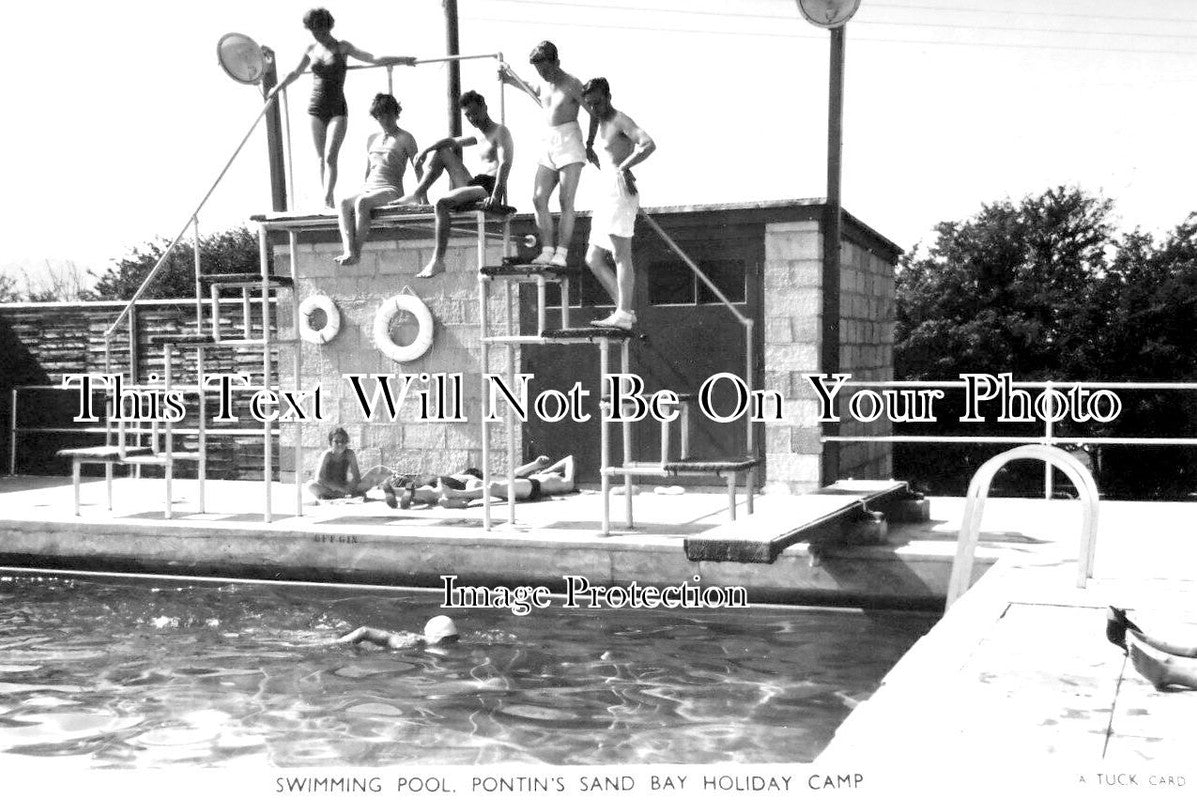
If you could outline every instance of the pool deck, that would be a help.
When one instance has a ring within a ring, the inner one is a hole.
[[[659,585],[743,586],[751,602],[933,608],[947,587],[955,534],[929,529],[898,529],[883,543],[837,547],[803,542],[790,547],[772,563],[689,562],[683,548],[684,537],[713,529],[726,521],[726,495],[722,492],[663,495],[647,490],[634,496],[635,531],[621,529],[624,497],[611,497],[612,535],[601,535],[601,496],[593,490],[516,506],[516,524],[508,524],[506,503],[492,505],[492,530],[484,531],[480,502],[462,511],[417,506],[395,511],[379,501],[303,505],[303,516],[295,516],[295,487],[273,483],[273,522],[263,522],[260,482],[208,481],[206,513],[198,513],[197,483],[189,480],[175,481],[172,519],[164,520],[162,480],[116,478],[112,512],[107,510],[103,480],[84,480],[80,516],[73,515],[70,480],[48,477],[0,478],[0,565],[409,586],[440,587],[442,575],[457,575],[461,584],[493,586],[545,585],[559,592],[565,575],[580,575],[594,585]],[[975,572],[980,575],[1007,548],[1024,546],[1021,537],[997,531],[984,535]],[[797,498],[783,495],[757,497],[757,518],[792,521]]]
[[[1197,774],[1190,766],[1197,747],[1197,690],[1158,691],[1137,674],[1128,657],[1104,639],[1106,605],[1110,604],[1196,619],[1197,504],[1102,502],[1094,576],[1084,589],[1076,588],[1079,506],[1075,501],[994,500],[987,509],[985,525],[1014,528],[1033,538],[1053,540],[1053,544],[1002,558],[887,675],[880,689],[853,711],[819,759],[821,764],[852,763],[860,752],[893,764],[945,765],[951,773],[981,775],[971,768],[984,763],[996,785],[1013,778],[1003,772],[1067,772],[1065,781],[1082,790],[1078,775],[1086,775],[1090,787],[1098,784],[1093,768],[1122,777],[1123,785],[1195,790]],[[932,502],[932,517],[957,527],[964,507],[960,499]],[[1186,786],[1166,783],[1179,774]]]
[[[636,496],[637,530],[600,535],[601,498],[594,491],[517,507],[517,525],[504,525],[506,506],[496,504],[494,529],[483,531],[480,508],[393,511],[380,502],[309,505],[295,518],[293,487],[275,484],[275,522],[262,522],[260,483],[209,481],[209,512],[196,513],[196,483],[177,480],[173,520],[163,519],[161,481],[116,479],[113,513],[105,509],[103,481],[85,481],[81,516],[74,517],[67,478],[0,478],[0,566],[127,570],[230,577],[316,579],[346,582],[438,586],[441,574],[458,574],[461,583],[484,585],[558,584],[562,575],[578,574],[597,584],[651,583],[661,586],[700,578],[702,585],[745,585],[753,602],[826,603],[929,607],[944,595],[963,507],[961,498],[930,498],[931,521],[892,525],[885,544],[831,548],[814,557],[804,542],[790,548],[773,564],[694,563],[685,560],[683,538],[723,523],[727,501],[722,493]],[[1104,639],[1105,606],[1174,609],[1190,617],[1197,598],[1195,504],[1102,501],[1093,580],[1084,589],[1076,588],[1080,509],[1077,501],[1000,499],[988,501],[979,548],[976,585],[895,666],[876,693],[853,711],[817,763],[831,765],[885,762],[906,765],[1023,764],[1112,764],[1147,770],[1147,764],[1186,764],[1197,747],[1197,691],[1158,692],[1136,674],[1128,659]],[[758,499],[757,513],[784,516],[793,498],[771,494]],[[618,520],[624,498],[615,497],[611,515]]]

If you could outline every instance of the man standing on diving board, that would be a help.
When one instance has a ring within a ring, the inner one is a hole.
[[[542,246],[541,252],[531,263],[542,265],[566,266],[575,220],[574,202],[582,169],[587,159],[578,118],[582,89],[581,81],[561,69],[556,46],[552,42],[543,41],[532,50],[529,59],[542,80],[542,86],[532,88],[505,65],[499,69],[500,79],[527,94],[546,111],[548,130],[536,173],[533,203]],[[559,183],[560,226],[555,239],[553,221],[549,209],[549,196]]]
[[[602,183],[592,212],[589,245],[586,256],[587,265],[616,303],[616,309],[609,317],[591,322],[595,326],[631,329],[637,320],[632,307],[635,278],[632,257],[632,239],[639,206],[639,197],[631,168],[648,158],[657,147],[649,135],[624,113],[613,108],[608,80],[599,76],[587,82],[583,89],[582,101],[591,118],[598,121],[598,150],[594,162],[599,167]],[[616,269],[612,271],[609,262],[612,258]]]

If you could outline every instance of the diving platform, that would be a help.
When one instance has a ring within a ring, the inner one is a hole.
[[[685,538],[685,553],[691,561],[735,562],[773,564],[782,552],[799,541],[823,542],[843,534],[843,526],[854,523],[878,521],[872,515],[890,508],[896,503],[915,498],[906,483],[900,481],[842,480],[814,492],[797,496],[778,513],[757,512],[749,517],[730,521],[712,530]],[[709,465],[713,469],[720,465]]]

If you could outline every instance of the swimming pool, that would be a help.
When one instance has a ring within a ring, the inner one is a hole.
[[[766,607],[730,612],[540,610],[522,618],[497,609],[454,613],[463,641],[443,649],[386,650],[331,644],[335,637],[363,624],[401,631],[419,631],[427,618],[441,612],[439,594],[328,587],[101,580],[38,576],[0,576],[0,754],[64,758],[96,766],[237,763],[280,766],[381,766],[394,764],[531,762],[553,764],[769,762],[809,761],[818,754],[853,706],[873,692],[884,674],[935,621],[934,615]]]

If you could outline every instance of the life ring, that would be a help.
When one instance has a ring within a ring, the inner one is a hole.
[[[432,344],[434,325],[430,310],[417,296],[410,294],[397,294],[384,301],[374,317],[374,342],[379,351],[394,361],[399,362],[411,361],[424,355]],[[417,335],[408,345],[398,345],[391,337],[391,326],[399,312],[406,312],[412,315],[417,323]]]
[[[313,295],[304,299],[299,305],[299,330],[300,336],[304,341],[316,344],[324,344],[335,338],[339,331],[341,324],[341,318],[339,310],[332,299],[325,295]],[[325,318],[325,325],[319,329],[315,329],[311,326],[310,317],[317,311],[323,311]]]

